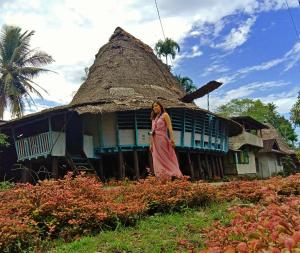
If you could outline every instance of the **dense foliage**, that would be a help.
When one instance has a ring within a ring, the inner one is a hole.
[[[218,224],[198,234],[205,237],[208,248],[214,249],[218,247],[219,251],[226,248],[253,247],[252,234],[257,236],[256,248],[269,248],[298,247],[298,232],[300,228],[299,200],[300,186],[300,175],[291,176],[287,178],[278,178],[262,181],[236,181],[227,183],[217,187],[202,182],[192,183],[185,179],[163,183],[151,177],[137,182],[127,182],[111,185],[104,185],[94,178],[81,176],[74,178],[69,174],[63,180],[53,181],[44,181],[34,186],[29,184],[18,185],[11,189],[0,191],[0,252],[16,252],[33,247],[38,248],[41,241],[59,237],[69,240],[78,236],[95,232],[104,229],[113,228],[120,224],[131,224],[141,217],[158,212],[166,212],[179,210],[183,207],[203,206],[212,201],[230,201],[237,198],[245,201],[255,203],[248,206],[234,207],[229,211],[233,212],[234,218],[229,227]],[[270,227],[278,227],[278,236],[267,244],[265,239],[271,237],[271,233],[265,232]]]
[[[299,90],[297,100],[293,106],[291,110],[291,119],[294,124],[300,127],[300,92]]]

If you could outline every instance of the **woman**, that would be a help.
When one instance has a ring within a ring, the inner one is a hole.
[[[171,179],[174,177],[182,177],[182,174],[179,168],[178,162],[174,148],[175,148],[174,136],[172,127],[171,120],[168,114],[165,110],[161,103],[155,101],[152,105],[151,119],[152,121],[152,128],[150,142],[150,150],[152,154],[153,160],[153,164],[155,176],[161,180],[166,180]],[[167,133],[169,133],[170,138],[169,138]]]

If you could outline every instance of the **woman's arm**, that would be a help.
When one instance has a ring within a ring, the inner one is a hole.
[[[168,114],[169,113],[165,113],[164,112],[163,117],[166,123],[168,131],[169,131],[169,135],[170,137],[171,143],[173,146],[174,148],[175,146],[174,135],[172,125],[171,120]]]

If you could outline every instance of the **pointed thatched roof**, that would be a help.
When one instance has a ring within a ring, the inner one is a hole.
[[[97,104],[105,110],[123,105],[131,107],[149,107],[153,101],[162,100],[164,105],[168,107],[172,106],[179,107],[187,106],[179,100],[185,93],[176,79],[171,73],[167,65],[157,58],[150,47],[119,27],[115,30],[108,43],[101,47],[96,56],[94,63],[89,70],[88,78],[81,86],[71,102],[71,106],[85,105],[89,104],[90,106],[86,108],[82,108],[82,110],[93,110],[92,104]]]
[[[270,128],[266,129],[262,129],[262,136],[263,140],[269,140],[269,142],[271,142],[270,140],[274,139],[276,140],[279,147],[280,151],[282,151],[286,154],[290,155],[294,155],[295,153],[295,151],[290,147],[286,144],[283,138],[277,130],[271,124],[267,123],[266,125]],[[264,143],[265,145],[265,142]]]

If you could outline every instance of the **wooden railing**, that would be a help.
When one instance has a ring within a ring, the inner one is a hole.
[[[51,151],[52,141],[50,132],[45,132],[47,133],[42,133],[37,135],[25,138],[20,139],[15,141],[15,145],[18,158],[18,160],[21,160],[30,159],[42,156],[47,156]]]

